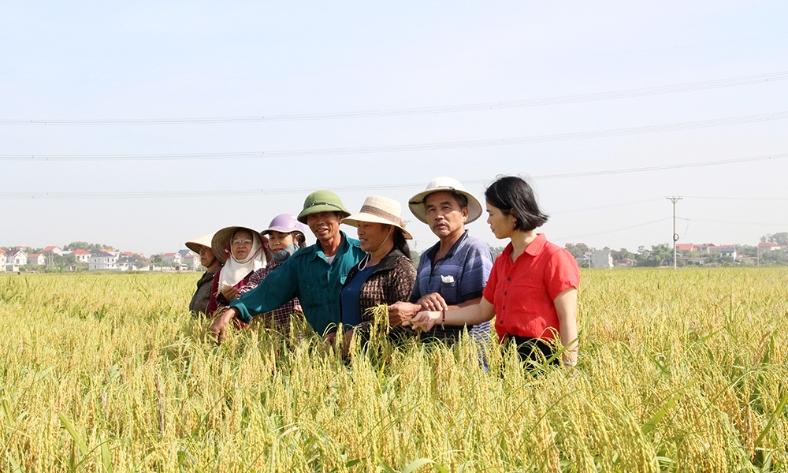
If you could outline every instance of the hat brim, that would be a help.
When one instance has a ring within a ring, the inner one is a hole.
[[[212,249],[211,245],[213,236],[216,235],[213,233],[211,234],[207,234],[189,241],[185,242],[185,246],[195,253],[199,255],[201,247]]]
[[[425,200],[429,195],[438,192],[447,192],[460,194],[466,197],[468,201],[469,214],[465,223],[470,224],[479,218],[482,214],[482,206],[475,196],[467,191],[455,189],[450,187],[437,187],[419,193],[413,196],[408,202],[409,208],[414,216],[423,223],[428,223],[426,215]]]
[[[381,217],[366,213],[362,212],[348,216],[343,219],[342,223],[354,227],[358,227],[358,222],[374,223],[378,223],[386,225],[390,225],[396,228],[400,229],[405,239],[412,239],[412,235],[403,227]]]
[[[316,205],[303,210],[298,216],[297,220],[303,224],[307,224],[307,217],[313,214],[325,212],[339,212],[343,214],[343,218],[349,217],[350,213],[344,206],[336,205],[332,205],[323,204],[319,205]]]
[[[227,261],[226,250],[229,250],[232,235],[239,229],[247,230],[261,238],[261,244],[262,242],[262,234],[251,227],[247,226],[230,226],[222,229],[216,232],[211,242],[211,248],[216,258],[223,264]]]

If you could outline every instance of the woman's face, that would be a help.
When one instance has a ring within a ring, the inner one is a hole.
[[[240,229],[235,232],[231,241],[231,252],[236,260],[242,260],[248,257],[252,249],[253,243],[253,236],[248,230]]]
[[[503,239],[510,237],[514,231],[516,221],[515,217],[509,214],[504,214],[502,210],[486,202],[486,208],[488,215],[487,222],[496,238]]]
[[[269,246],[270,250],[275,252],[284,250],[291,245],[294,241],[294,235],[291,233],[284,233],[276,231],[272,231],[268,234],[269,242]]]
[[[200,264],[206,268],[211,267],[215,261],[215,257],[212,250],[205,246],[200,246],[199,257],[200,255]]]
[[[392,226],[378,223],[358,222],[357,232],[360,243],[361,249],[366,252],[371,252],[380,248],[387,236]]]

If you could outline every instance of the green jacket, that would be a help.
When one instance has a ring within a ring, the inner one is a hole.
[[[252,316],[271,311],[283,305],[294,297],[299,298],[306,319],[317,333],[324,334],[330,325],[340,323],[340,293],[350,270],[359,263],[365,254],[360,248],[358,240],[349,238],[341,231],[342,241],[332,263],[328,263],[319,242],[296,252],[282,265],[267,276],[257,287],[231,302],[230,306],[239,310],[239,320],[249,323]]]

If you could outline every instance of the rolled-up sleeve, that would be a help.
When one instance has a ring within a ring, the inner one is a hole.
[[[267,275],[257,287],[242,295],[230,303],[230,307],[237,309],[239,313],[238,319],[248,324],[253,316],[277,309],[298,295],[298,268],[294,259],[290,258],[282,265]]]

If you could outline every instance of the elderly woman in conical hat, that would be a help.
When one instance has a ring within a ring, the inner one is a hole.
[[[230,301],[239,297],[241,288],[248,283],[253,273],[266,267],[268,262],[266,245],[261,234],[250,227],[242,226],[231,226],[219,230],[212,239],[211,244],[214,253],[224,265],[220,271],[216,273],[211,291],[212,295],[208,305],[209,314],[213,314],[219,308],[228,305]]]
[[[214,232],[186,242],[185,244],[190,250],[199,255],[201,265],[206,268],[206,271],[197,283],[197,289],[193,296],[188,308],[193,315],[204,314],[208,313],[207,309],[211,296],[211,289],[214,278],[222,265],[220,261],[213,252],[211,245]]]
[[[401,216],[401,205],[395,200],[381,196],[369,196],[365,200],[359,212],[346,217],[341,223],[356,227],[361,248],[366,254],[359,264],[350,270],[340,295],[341,305],[341,322],[345,329],[343,349],[346,353],[354,333],[363,333],[373,318],[369,310],[381,304],[391,305],[396,302],[409,299],[416,279],[416,270],[412,262],[407,240],[413,238],[406,229]]]

